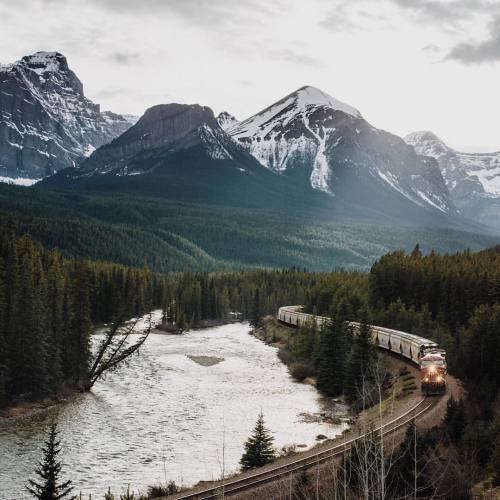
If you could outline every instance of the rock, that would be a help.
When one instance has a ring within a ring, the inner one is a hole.
[[[37,52],[9,65],[0,65],[0,176],[14,178],[41,179],[67,167],[74,167],[97,148],[109,142],[131,126],[135,119],[108,112],[100,112],[100,106],[84,96],[83,85],[74,72],[69,68],[66,58],[58,52]]]

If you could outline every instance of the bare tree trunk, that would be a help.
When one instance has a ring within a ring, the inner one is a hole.
[[[117,320],[109,329],[105,334],[105,337],[98,347],[94,360],[88,376],[88,380],[84,387],[86,391],[90,391],[94,384],[107,372],[113,369],[120,363],[128,358],[140,348],[150,334],[152,327],[152,317],[149,313],[148,326],[136,342],[129,344],[130,335],[132,335],[139,319],[136,320],[127,326],[121,320]]]

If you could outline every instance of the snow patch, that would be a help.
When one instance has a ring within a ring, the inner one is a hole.
[[[13,185],[26,186],[31,186],[43,179],[16,178],[13,178],[0,176],[0,182],[9,184]]]

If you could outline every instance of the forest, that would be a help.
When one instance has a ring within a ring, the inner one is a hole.
[[[244,318],[257,320],[262,315],[271,314],[280,304],[303,301],[307,291],[320,276],[295,269],[280,271],[255,270],[246,272],[190,273],[159,274],[144,268],[129,267],[113,263],[65,257],[57,250],[47,250],[27,235],[19,231],[14,219],[9,219],[0,229],[0,408],[22,400],[35,401],[84,387],[89,374],[91,356],[91,334],[94,327],[104,323],[117,322],[144,314],[156,308],[165,310],[165,320],[183,327],[195,326],[203,319],[226,319],[230,311],[239,311]]]
[[[368,324],[376,324],[412,332],[434,339],[446,349],[450,372],[464,381],[467,394],[465,401],[450,402],[445,423],[441,428],[418,438],[421,447],[428,453],[444,450],[455,457],[461,471],[467,470],[468,481],[461,491],[470,492],[473,483],[489,475],[500,483],[500,374],[498,362],[500,351],[500,246],[475,253],[468,251],[442,255],[432,252],[424,256],[418,246],[410,253],[396,251],[381,257],[372,267],[369,273],[336,271],[327,273],[315,273],[296,268],[277,270],[254,269],[238,271],[159,273],[143,268],[65,256],[57,250],[44,248],[19,228],[13,218],[0,226],[0,404],[5,407],[21,400],[38,400],[80,388],[88,376],[91,356],[91,331],[97,325],[143,314],[154,308],[164,309],[164,321],[187,328],[195,327],[204,319],[227,320],[233,311],[257,327],[266,315],[274,314],[281,305],[304,304],[307,311],[333,317],[333,322],[320,331],[308,326],[295,331],[291,353],[293,361],[302,363],[304,371],[317,377],[318,389],[331,396],[343,394],[354,403],[360,380],[368,375],[376,353],[368,338]],[[364,335],[353,335],[346,326],[349,320],[362,321]]]
[[[463,490],[454,498],[469,498],[473,483],[491,475],[500,485],[500,373],[498,359],[500,355],[500,246],[476,253],[466,251],[448,255],[439,255],[434,252],[424,256],[418,246],[410,253],[396,251],[382,257],[373,266],[368,274],[326,274],[307,292],[306,307],[310,312],[334,316],[339,309],[348,320],[358,320],[366,313],[370,323],[411,332],[436,340],[447,352],[448,370],[465,383],[466,397],[464,401],[450,401],[445,422],[442,427],[421,437],[421,446],[428,453],[445,448],[448,456],[453,455],[461,472],[457,473]],[[319,375],[320,365],[300,350],[304,344],[299,342],[294,354],[297,358],[312,362],[312,369]],[[312,352],[321,347],[322,341],[319,335],[316,345],[307,347]],[[297,334],[299,339],[310,338],[299,330]]]
[[[211,205],[154,197],[146,189],[144,196],[131,196],[117,192],[60,191],[34,188],[30,189],[0,183],[0,218],[16,215],[20,230],[48,248],[57,248],[64,256],[107,261],[138,267],[146,267],[157,272],[211,271],[247,269],[251,267],[272,269],[294,267],[306,268],[312,271],[330,271],[334,269],[360,269],[367,272],[374,260],[394,248],[404,248],[411,252],[411,242],[420,241],[424,251],[452,252],[469,247],[475,251],[498,243],[498,237],[486,234],[474,234],[452,226],[448,229],[416,226],[403,226],[395,221],[374,224],[374,220],[354,221],[350,214],[337,214],[333,219],[331,213],[307,207],[303,210],[293,206],[286,211],[215,204]]]

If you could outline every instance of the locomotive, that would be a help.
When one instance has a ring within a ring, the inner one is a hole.
[[[371,333],[374,342],[379,348],[390,351],[405,358],[420,368],[421,380],[421,390],[426,395],[440,395],[446,393],[446,353],[433,341],[416,335],[400,331],[371,325]],[[320,327],[326,322],[330,321],[330,318],[303,313],[302,306],[285,306],[278,309],[278,320],[283,323],[297,327],[315,322]],[[359,323],[351,322],[350,325],[355,332],[359,327]]]

